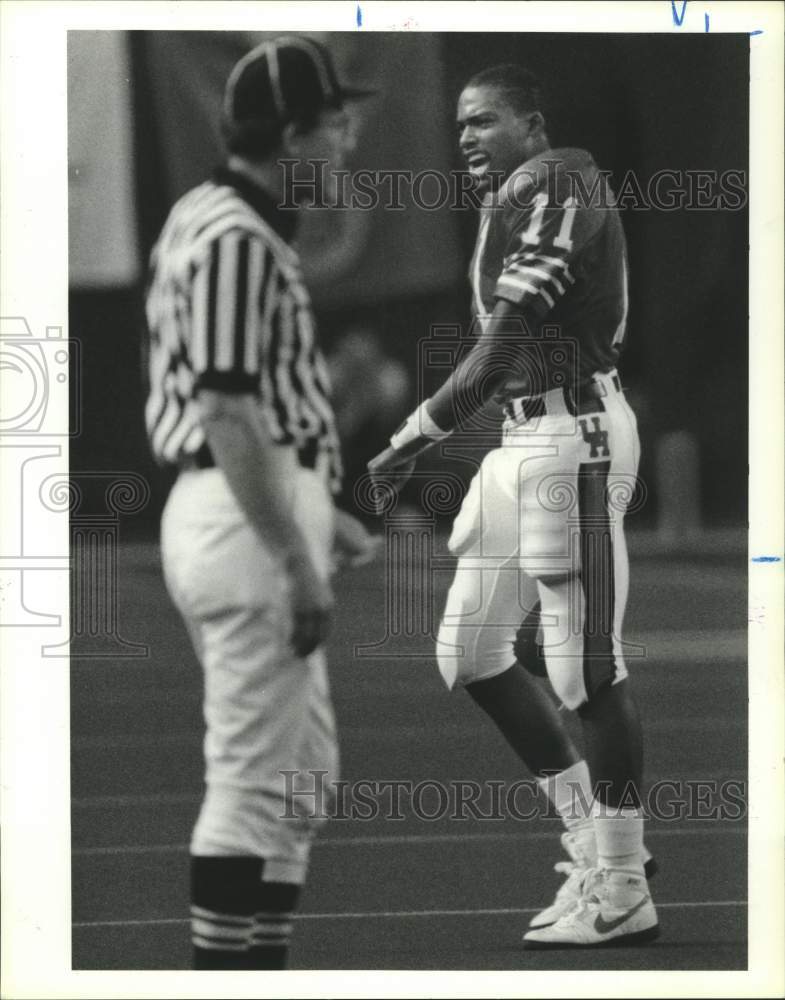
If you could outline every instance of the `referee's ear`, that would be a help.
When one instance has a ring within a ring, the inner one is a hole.
[[[315,121],[291,121],[284,126],[281,135],[281,144],[285,153],[295,156],[299,156],[303,151],[303,141],[309,134],[314,129]]]
[[[296,122],[292,121],[284,126],[281,135],[281,145],[284,152],[288,155],[295,155],[299,154],[301,147],[299,140],[301,131]]]

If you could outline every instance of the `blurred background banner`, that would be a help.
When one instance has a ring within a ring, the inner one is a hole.
[[[379,97],[363,103],[354,169],[456,172],[461,166],[455,141],[454,107],[462,86],[475,71],[500,62],[518,62],[542,76],[548,98],[547,119],[551,144],[585,147],[611,175],[616,192],[627,191],[623,220],[629,244],[631,278],[628,341],[620,367],[643,437],[642,473],[650,500],[637,520],[668,539],[709,526],[747,523],[747,219],[749,39],[746,35],[686,35],[336,32],[312,35],[330,46],[344,80],[378,87]],[[144,395],[140,357],[143,339],[142,284],[144,262],[170,206],[187,189],[202,180],[222,158],[218,117],[225,78],[236,60],[268,34],[262,32],[69,32],[69,157],[71,300],[70,335],[82,341],[84,432],[72,443],[71,460],[75,469],[131,467],[140,470],[153,484],[150,518],[156,517],[168,484],[148,456],[142,421]],[[306,211],[299,239],[322,334],[341,392],[336,404],[345,429],[349,475],[358,473],[395,424],[386,422],[414,403],[418,344],[435,324],[468,324],[467,270],[476,231],[476,214],[469,209],[429,211],[415,205],[405,185],[401,209]],[[693,198],[701,176],[737,171],[741,195],[735,206],[668,209],[647,204],[650,184],[664,170],[675,172],[665,189],[682,188]],[[365,420],[359,410],[360,398],[369,401]]]
[[[144,142],[156,171],[143,177],[145,190],[159,189],[150,207],[149,235],[156,233],[171,202],[202,180],[222,158],[219,119],[224,83],[236,61],[250,48],[271,37],[273,33],[145,32],[132,35],[131,43],[142,78],[138,106]],[[436,211],[415,211],[408,187],[402,188],[402,210],[310,210],[300,224],[299,242],[306,278],[316,306],[375,302],[381,298],[426,293],[454,286],[463,265],[455,218],[448,205]],[[446,174],[453,165],[452,120],[446,109],[446,82],[438,40],[431,35],[316,33],[311,36],[330,46],[341,79],[376,88],[379,96],[358,104],[359,128],[355,162],[366,170],[437,170]]]
[[[139,281],[140,256],[137,238],[137,212],[133,147],[134,126],[132,100],[130,48],[123,32],[71,33],[68,48],[69,271],[71,288],[90,289],[128,287]]]

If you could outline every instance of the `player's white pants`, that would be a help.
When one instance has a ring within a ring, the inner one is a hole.
[[[543,644],[549,681],[567,708],[579,708],[603,683],[615,683],[627,676],[620,640],[628,590],[628,560],[624,534],[624,515],[633,491],[640,452],[635,416],[608,376],[597,376],[608,388],[601,413],[575,417],[563,410],[521,424],[506,423],[502,446],[487,455],[473,480],[453,528],[449,550],[459,558],[439,633],[438,658],[441,673],[450,688],[499,675],[514,663],[513,643],[523,618],[540,600]]]
[[[182,471],[168,499],[162,521],[162,556],[167,587],[186,623],[204,672],[206,793],[191,842],[192,855],[249,855],[265,857],[264,880],[302,883],[305,877],[311,840],[329,805],[329,784],[337,779],[338,751],[324,653],[319,649],[306,659],[298,658],[290,648],[291,616],[285,573],[244,517],[219,469]],[[294,511],[318,568],[327,576],[333,531],[333,503],[319,474],[297,469]],[[321,778],[311,772],[327,772],[323,779],[326,795],[322,809],[314,792]]]

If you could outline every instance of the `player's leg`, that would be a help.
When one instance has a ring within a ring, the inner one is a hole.
[[[551,700],[517,661],[515,647],[521,621],[533,613],[538,598],[535,583],[519,570],[516,491],[504,479],[517,477],[517,462],[500,448],[487,455],[471,484],[454,525],[449,548],[459,559],[448,596],[437,643],[440,672],[450,688],[463,685],[474,700],[493,720],[522,761],[536,776],[563,770],[577,764],[579,757]]]
[[[521,664],[516,661],[506,671],[493,677],[466,684],[466,691],[494,722],[513,750],[532,773],[541,778],[555,772],[561,772],[578,764],[581,758],[566,730],[552,701]]]
[[[613,606],[612,654],[617,664],[612,682],[600,685],[590,698],[578,709],[596,792],[595,823],[599,862],[604,867],[640,873],[644,820],[642,807],[643,743],[641,724],[624,662],[620,640],[628,592],[629,567],[624,530],[623,513],[616,512],[611,529],[613,544],[611,595]]]
[[[630,436],[626,437],[630,454],[625,455],[624,422],[616,423],[617,461],[588,463],[579,467],[576,482],[579,570],[566,578],[541,578],[539,584],[543,612],[556,616],[556,632],[544,643],[549,679],[567,707],[578,710],[583,722],[589,760],[596,796],[594,826],[601,877],[587,877],[582,896],[592,904],[562,917],[552,927],[529,932],[524,939],[530,947],[553,947],[646,941],[657,935],[657,918],[648,889],[644,869],[643,816],[640,807],[642,759],[640,726],[631,696],[619,638],[627,599],[628,568],[623,529],[623,510],[611,510],[612,475],[635,475]]]
[[[520,662],[511,663],[517,623],[522,615],[522,600],[532,602],[532,584],[519,570],[517,557],[494,570],[482,569],[472,559],[460,559],[447,602],[439,638],[439,666],[449,686],[463,684],[472,698],[492,719],[525,766],[537,776],[540,787],[564,822],[562,845],[571,860],[559,862],[556,869],[566,876],[553,903],[532,918],[532,926],[544,926],[556,921],[579,898],[581,874],[597,861],[591,807],[592,794],[589,768],[576,749],[551,698]]]
[[[591,789],[588,768],[573,743],[551,698],[528,671],[537,657],[538,597],[535,582],[518,567],[518,513],[515,488],[520,451],[512,455],[500,450],[488,456],[470,488],[456,522],[450,542],[451,550],[461,556],[447,601],[439,636],[439,666],[448,686],[463,685],[476,703],[489,715],[526,767],[537,776],[541,788],[563,820],[565,831],[561,841],[571,860],[558,865],[568,876],[553,906],[539,914],[534,922],[549,923],[576,897],[578,873],[595,861],[594,836],[590,813]],[[513,558],[497,557],[505,552]]]
[[[641,873],[644,821],[642,808],[643,744],[641,727],[625,665],[621,640],[629,587],[629,565],[624,523],[630,484],[637,471],[639,446],[634,415],[621,394],[609,394],[605,418],[611,431],[610,467],[605,487],[589,478],[581,496],[586,507],[584,524],[596,524],[594,540],[590,527],[583,531],[582,559],[592,562],[585,545],[593,542],[596,551],[606,537],[612,546],[610,557],[581,574],[589,624],[598,635],[593,642],[601,658],[604,648],[615,665],[611,682],[599,684],[579,710],[596,792],[595,826],[600,864],[607,869]]]
[[[625,679],[601,681],[596,690],[590,687],[581,705],[569,704],[582,715],[589,742],[587,754],[596,798],[593,809],[593,826],[600,879],[594,879],[591,869],[583,874],[579,888],[580,897],[591,905],[566,912],[551,926],[534,928],[524,936],[527,947],[591,946],[606,943],[642,943],[658,935],[657,917],[648,889],[645,865],[646,852],[643,841],[643,815],[639,807],[640,779],[640,732],[629,692],[629,680]],[[554,685],[563,697],[571,695],[581,682],[573,677],[571,681],[558,678],[560,673],[567,674],[566,663],[553,667]],[[559,592],[559,585],[552,585],[548,589]]]

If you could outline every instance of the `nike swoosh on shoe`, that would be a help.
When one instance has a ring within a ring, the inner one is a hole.
[[[597,915],[594,922],[594,929],[601,934],[606,934],[618,927],[626,921],[642,908],[648,901],[648,897],[644,897],[633,907],[624,913],[619,917],[609,921],[605,920],[599,912]]]

